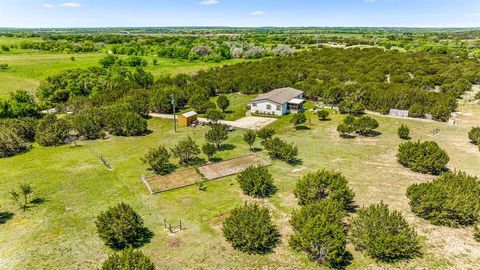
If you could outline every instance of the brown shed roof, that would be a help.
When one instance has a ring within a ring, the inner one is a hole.
[[[288,87],[289,88],[281,88],[273,90],[267,93],[261,94],[258,96],[253,100],[251,101],[269,100],[273,101],[277,103],[282,104],[286,103],[291,100],[295,98],[301,94],[303,94],[303,91]]]

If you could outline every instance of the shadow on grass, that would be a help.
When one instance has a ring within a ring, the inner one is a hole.
[[[223,159],[218,157],[213,157],[208,160],[213,163],[218,163],[222,161],[223,161]]]
[[[311,128],[307,126],[299,126],[294,128],[297,130],[311,130]]]
[[[219,146],[218,149],[220,151],[227,151],[232,150],[236,148],[236,146],[232,144],[223,144]]]
[[[352,139],[356,138],[356,136],[348,134],[341,134],[340,137],[344,139]]]
[[[135,242],[133,246],[134,248],[138,248],[150,243],[150,242],[154,235],[153,231],[145,227],[144,226],[140,232],[139,239],[138,237],[137,242]]]
[[[261,152],[263,149],[256,147],[255,147],[251,149],[251,152],[257,153],[255,152]]]
[[[288,164],[294,166],[298,166],[303,165],[303,160],[298,158],[297,158],[287,161]]]
[[[35,205],[37,205],[45,203],[47,200],[45,198],[39,197],[37,197],[33,199],[29,202]]]
[[[346,251],[343,257],[342,262],[331,266],[333,267],[331,268],[338,269],[346,269],[351,263],[353,259],[353,255],[350,252]]]
[[[207,163],[206,159],[200,158],[197,157],[197,158],[190,160],[188,164],[185,164],[186,167],[191,166],[198,166],[205,165]]]
[[[366,133],[357,132],[357,134],[358,134],[364,137],[376,137],[382,135],[382,133],[374,130]]]
[[[4,224],[5,223],[9,220],[13,218],[14,214],[13,212],[0,212],[0,224]]]

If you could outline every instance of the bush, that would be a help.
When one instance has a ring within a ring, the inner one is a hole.
[[[0,131],[0,158],[9,157],[13,156],[20,153],[24,152],[30,149],[31,144],[26,141],[19,136],[13,129],[2,128]]]
[[[70,129],[70,123],[66,119],[62,118],[58,118],[54,115],[48,113],[43,119],[39,120],[36,129],[35,134],[35,138],[38,143],[43,146],[57,146],[61,145],[66,144],[69,137]]]
[[[290,144],[278,138],[274,138],[266,141],[265,140],[264,146],[268,153],[271,158],[274,159],[282,160],[288,163],[292,163],[296,161],[298,153],[298,148],[294,144]]]
[[[172,148],[171,150],[174,156],[175,156],[179,159],[181,163],[185,165],[189,165],[193,160],[195,160],[200,153],[200,149],[193,139],[191,137],[187,137],[186,139],[179,141],[177,145]]]
[[[235,208],[225,220],[222,228],[223,234],[227,241],[237,250],[251,254],[264,254],[269,252],[279,244],[280,240],[280,235],[276,227],[273,225],[269,211],[267,208],[258,206],[257,204],[246,204],[243,206]]]
[[[480,127],[473,127],[468,134],[468,136],[470,140],[473,144],[479,144],[480,142]]]
[[[448,121],[451,116],[452,109],[448,106],[446,104],[440,103],[435,104],[430,110],[430,114],[431,114],[434,120],[445,122]]]
[[[228,131],[226,126],[222,124],[216,124],[212,125],[210,130],[205,134],[205,137],[207,141],[213,143],[217,148],[221,146],[224,141],[228,139]]]
[[[480,202],[478,199],[480,196],[480,183],[476,177],[469,176],[462,172],[456,173],[449,172],[442,175],[431,182],[411,185],[407,190],[407,195],[412,211],[421,217],[429,220],[432,224],[456,227],[460,226],[471,225],[478,221],[480,213]]]
[[[166,148],[162,146],[158,146],[157,148],[151,148],[142,160],[144,164],[148,164],[153,171],[157,174],[164,175],[171,173],[175,170],[175,166],[170,163],[171,154]]]
[[[275,130],[271,128],[265,127],[261,129],[256,133],[257,137],[261,139],[264,142],[272,138],[275,134]]]
[[[252,147],[255,142],[257,136],[255,132],[251,130],[247,130],[244,134],[243,138],[244,142],[248,144],[250,149],[251,151],[252,149]]]
[[[413,104],[409,107],[408,114],[409,117],[418,118],[424,118],[426,113],[426,111],[425,107],[417,103],[416,103],[414,104]]]
[[[101,269],[104,270],[125,270],[129,269],[142,270],[155,270],[155,266],[151,260],[139,250],[135,250],[130,248],[119,253],[115,253],[109,256],[108,259],[103,262]]]
[[[402,143],[399,147],[397,157],[398,162],[402,165],[416,172],[426,173],[436,175],[446,171],[446,166],[449,160],[449,157],[447,153],[439,147],[437,143],[432,141],[422,142],[418,141],[416,142],[408,142]]]
[[[148,129],[148,123],[144,118],[137,114],[133,112],[127,111],[120,107],[113,107],[111,108],[106,108],[104,113],[105,117],[104,120],[106,129],[112,134],[116,136],[140,136],[146,134]]]
[[[223,111],[221,112],[225,112],[228,107],[229,107],[230,103],[230,101],[227,96],[223,95],[220,95],[217,99],[217,106]]]
[[[410,130],[408,126],[402,124],[398,129],[397,131],[399,138],[406,140],[410,139]]]
[[[359,210],[357,217],[352,220],[350,228],[352,237],[352,241],[358,249],[366,251],[368,255],[381,261],[389,262],[413,257],[419,253],[420,247],[419,239],[414,229],[407,222],[400,212],[396,211],[389,211],[387,204],[380,203],[371,205],[370,206]]]
[[[217,147],[213,144],[209,143],[205,143],[202,147],[202,152],[207,156],[210,161],[214,155],[217,151]]]
[[[343,101],[338,104],[338,108],[341,114],[345,114],[358,115],[363,114],[365,110],[365,108],[363,104],[356,102],[348,101],[344,100],[346,101]]]
[[[342,220],[344,213],[340,204],[331,200],[326,200],[305,206],[293,213],[291,221],[294,232],[290,239],[289,244],[294,250],[306,252],[309,258],[319,264],[325,264],[334,268],[344,265],[347,257],[346,244],[346,237]]]
[[[95,108],[91,109],[83,110],[73,115],[72,120],[72,124],[73,128],[78,134],[78,135],[83,137],[88,140],[93,140],[105,137],[103,126],[102,115],[100,110]]]
[[[317,115],[319,119],[319,120],[323,121],[327,120],[329,115],[329,111],[325,109],[324,109],[317,111]]]
[[[95,223],[99,237],[103,240],[106,245],[115,249],[122,249],[128,247],[136,247],[140,245],[142,240],[145,229],[143,225],[143,219],[127,204],[121,203],[113,207],[110,207],[106,212],[102,212],[97,218]]]
[[[0,120],[0,130],[10,130],[26,142],[35,142],[35,131],[37,123],[35,118],[28,117],[26,118],[4,119]]]
[[[275,187],[273,183],[273,176],[269,173],[267,168],[259,166],[254,166],[252,165],[243,171],[237,176],[237,180],[241,188],[245,194],[250,196],[262,198],[266,197],[270,195],[275,191]]]
[[[379,124],[377,120],[368,116],[364,116],[355,120],[354,125],[355,128],[357,133],[363,136],[368,136],[373,133],[374,129],[378,128]]]
[[[297,198],[300,205],[306,205],[318,202],[329,198],[340,203],[344,209],[351,209],[353,201],[354,195],[353,191],[348,186],[348,182],[342,174],[331,171],[323,170],[307,174],[298,180],[295,187],[294,192],[295,197]]]
[[[298,129],[300,126],[304,125],[307,121],[307,119],[304,113],[297,113],[293,115],[290,121],[294,126],[294,127]]]
[[[213,124],[217,124],[219,121],[224,119],[225,117],[224,113],[221,110],[217,109],[207,109],[205,116],[205,118],[206,118],[212,122]]]

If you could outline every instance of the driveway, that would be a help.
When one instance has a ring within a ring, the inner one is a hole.
[[[234,121],[227,121],[223,120],[218,122],[223,124],[237,128],[245,129],[258,130],[276,121],[276,118],[251,116],[247,116]],[[173,115],[169,114],[164,114],[150,113],[149,116],[156,118],[173,119]],[[205,118],[198,118],[198,121],[207,123],[209,120]]]

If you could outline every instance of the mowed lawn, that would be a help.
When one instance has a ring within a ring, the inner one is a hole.
[[[232,208],[252,200],[242,194],[233,176],[206,183],[206,192],[199,191],[195,186],[151,196],[139,178],[146,168],[140,160],[149,147],[160,144],[170,147],[183,137],[192,136],[201,146],[206,127],[182,128],[175,134],[172,129],[171,121],[154,119],[149,122],[152,133],[145,137],[127,138],[118,137],[85,143],[80,146],[68,146],[49,148],[35,146],[32,151],[12,158],[0,159],[0,210],[14,212],[15,216],[0,226],[0,269],[90,269],[98,267],[110,252],[97,237],[94,224],[95,217],[102,211],[121,201],[129,203],[144,218],[146,226],[155,234],[150,242],[141,249],[153,259],[159,269],[323,269],[307,259],[305,255],[293,252],[288,246],[288,235],[292,232],[288,221],[297,204],[292,192],[297,178],[308,172],[324,168],[341,171],[347,178],[356,195],[356,203],[361,206],[382,201],[389,204],[391,208],[400,210],[415,227],[423,239],[423,257],[392,265],[376,263],[349,245],[348,249],[354,255],[350,269],[473,269],[480,268],[480,244],[474,241],[472,228],[457,229],[435,226],[417,217],[410,211],[405,194],[410,183],[426,181],[433,177],[414,173],[400,166],[395,159],[397,146],[401,141],[395,132],[401,123],[410,126],[413,139],[435,140],[450,154],[451,161],[448,167],[480,176],[480,153],[476,146],[469,144],[466,134],[480,115],[478,106],[464,106],[466,113],[459,116],[460,126],[450,126],[446,124],[375,116],[380,123],[381,136],[369,138],[341,139],[335,129],[342,116],[333,114],[331,121],[320,122],[310,113],[310,130],[295,130],[289,122],[289,115],[272,124],[281,138],[297,144],[303,164],[294,167],[275,160],[269,169],[273,174],[278,191],[271,198],[257,201],[271,210],[273,218],[283,236],[281,245],[272,253],[264,256],[248,255],[235,251],[224,241],[221,231],[222,222]],[[16,208],[9,199],[9,190],[24,182],[32,183],[37,195],[45,199],[43,203],[35,206],[24,213]],[[236,146],[233,150],[219,153],[219,157],[225,159],[249,154],[248,148],[242,140],[242,130],[231,133],[227,142]],[[180,219],[187,229],[171,236],[163,229],[163,218],[174,224]],[[114,168],[113,172],[108,172],[98,159],[97,154],[103,155]],[[440,128],[440,133],[432,136],[431,131]],[[264,152],[259,152],[263,157],[268,159]]]

